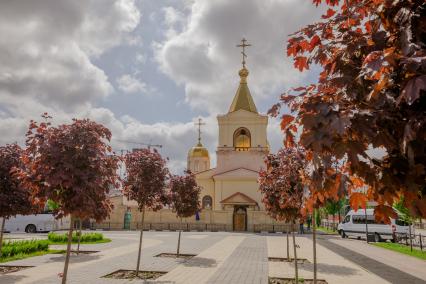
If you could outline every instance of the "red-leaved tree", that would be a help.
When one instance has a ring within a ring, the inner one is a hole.
[[[119,186],[119,177],[117,173],[119,158],[111,153],[111,148],[108,144],[111,138],[111,132],[103,126],[87,119],[82,120],[74,119],[72,123],[60,125],[56,127],[51,125],[50,116],[43,114],[45,121],[40,123],[31,120],[26,142],[27,146],[23,156],[24,169],[19,174],[24,186],[31,190],[33,198],[43,205],[48,199],[57,204],[57,209],[53,212],[57,219],[69,215],[72,222],[69,229],[67,251],[62,279],[62,283],[66,283],[71,244],[74,219],[94,218],[97,222],[107,218],[113,206],[107,197],[110,190]]]
[[[172,175],[170,181],[170,189],[169,196],[170,204],[172,209],[180,220],[182,226],[182,218],[186,218],[195,215],[197,211],[201,209],[200,201],[199,201],[201,189],[197,184],[194,175],[190,171],[186,171],[184,176]],[[179,231],[178,239],[177,252],[177,258],[180,254],[180,244],[182,228]]]
[[[426,1],[419,0],[325,0],[328,9],[322,21],[309,25],[292,35],[288,42],[287,54],[293,58],[295,67],[302,71],[313,65],[319,66],[321,71],[318,81],[312,85],[295,88],[282,95],[280,103],[272,107],[270,114],[278,115],[281,104],[289,105],[293,115],[286,114],[282,116],[281,128],[286,133],[286,145],[294,145],[297,141],[308,150],[313,172],[310,179],[311,199],[308,205],[321,205],[330,200],[338,200],[346,182],[353,187],[368,186],[367,194],[354,191],[349,200],[354,208],[365,207],[368,199],[379,202],[375,210],[376,218],[386,221],[395,214],[391,206],[403,196],[405,205],[413,216],[426,216],[425,182],[426,174]],[[317,6],[323,0],[312,0]],[[300,133],[300,141],[294,140]],[[343,168],[336,171],[336,165]]]
[[[136,270],[136,278],[139,274],[141,254],[143,234],[145,210],[150,209],[154,211],[160,210],[168,201],[166,191],[166,184],[169,172],[166,166],[166,162],[156,150],[151,151],[150,149],[139,149],[125,155],[126,176],[123,183],[123,192],[128,199],[136,201],[139,209],[142,213],[140,237],[137,263]]]
[[[305,155],[303,150],[298,148],[289,147],[279,150],[277,154],[270,154],[265,158],[266,169],[259,172],[259,189],[262,195],[262,202],[264,203],[267,213],[273,218],[277,220],[283,220],[292,224],[292,233],[294,253],[295,275],[295,282],[298,283],[298,269],[295,236],[295,224],[296,220],[302,218],[302,208],[304,204],[304,187],[302,183],[302,179],[305,165]],[[287,257],[289,261],[289,255],[288,234],[287,235]]]
[[[23,187],[14,172],[22,167],[21,157],[23,150],[16,144],[9,144],[4,146],[0,146],[0,216],[2,219],[2,223],[0,229],[0,258],[2,254],[3,234],[6,219],[14,216],[18,214],[22,214],[24,215],[37,213],[41,208],[34,206],[31,200],[31,195],[27,188]]]

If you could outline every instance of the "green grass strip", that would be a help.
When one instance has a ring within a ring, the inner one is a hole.
[[[4,257],[0,257],[0,263],[3,263],[11,261],[19,260],[31,257],[40,256],[48,254],[61,254],[67,252],[64,250],[49,250],[45,251],[38,251],[26,254],[27,253],[20,253],[13,256]]]
[[[102,240],[92,241],[81,241],[80,244],[94,244],[107,243],[111,242],[111,239],[107,238],[103,238]],[[66,244],[69,242],[65,241],[49,241],[49,244],[54,245],[61,245]],[[72,241],[72,244],[78,244],[78,241]]]
[[[317,226],[317,231],[326,232],[324,233],[333,234],[338,234],[338,232],[336,231],[334,231],[325,227],[320,227],[322,226],[318,227]]]
[[[404,254],[414,257],[424,260],[426,260],[426,251],[422,251],[418,249],[414,248],[413,247],[413,251],[410,250],[410,246],[408,246],[400,244],[394,243],[382,242],[380,243],[372,243],[373,245],[387,249]]]

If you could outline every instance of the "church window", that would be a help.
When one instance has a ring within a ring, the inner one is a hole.
[[[207,195],[202,198],[202,208],[205,209],[211,209],[212,207],[212,197],[208,195]]]
[[[236,130],[234,134],[234,144],[235,150],[240,151],[247,151],[251,146],[251,139],[250,132],[245,128],[240,128]]]

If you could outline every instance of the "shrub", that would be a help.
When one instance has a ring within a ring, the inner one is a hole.
[[[94,232],[96,233],[83,233],[81,236],[80,242],[84,243],[85,242],[96,242],[104,240],[104,238],[103,234]],[[54,243],[66,243],[68,240],[68,234],[66,233],[62,234],[58,234],[51,231],[48,235],[48,240]],[[72,236],[72,242],[78,242],[78,233],[74,232]]]
[[[10,257],[20,254],[28,254],[39,251],[48,251],[48,249],[49,241],[45,240],[26,240],[22,241],[8,241],[4,242],[2,250],[2,256],[3,258]]]

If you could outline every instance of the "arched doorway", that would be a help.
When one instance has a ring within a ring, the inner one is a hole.
[[[246,231],[247,229],[247,216],[246,207],[242,206],[236,206],[234,207],[233,220],[233,230],[236,231]]]

